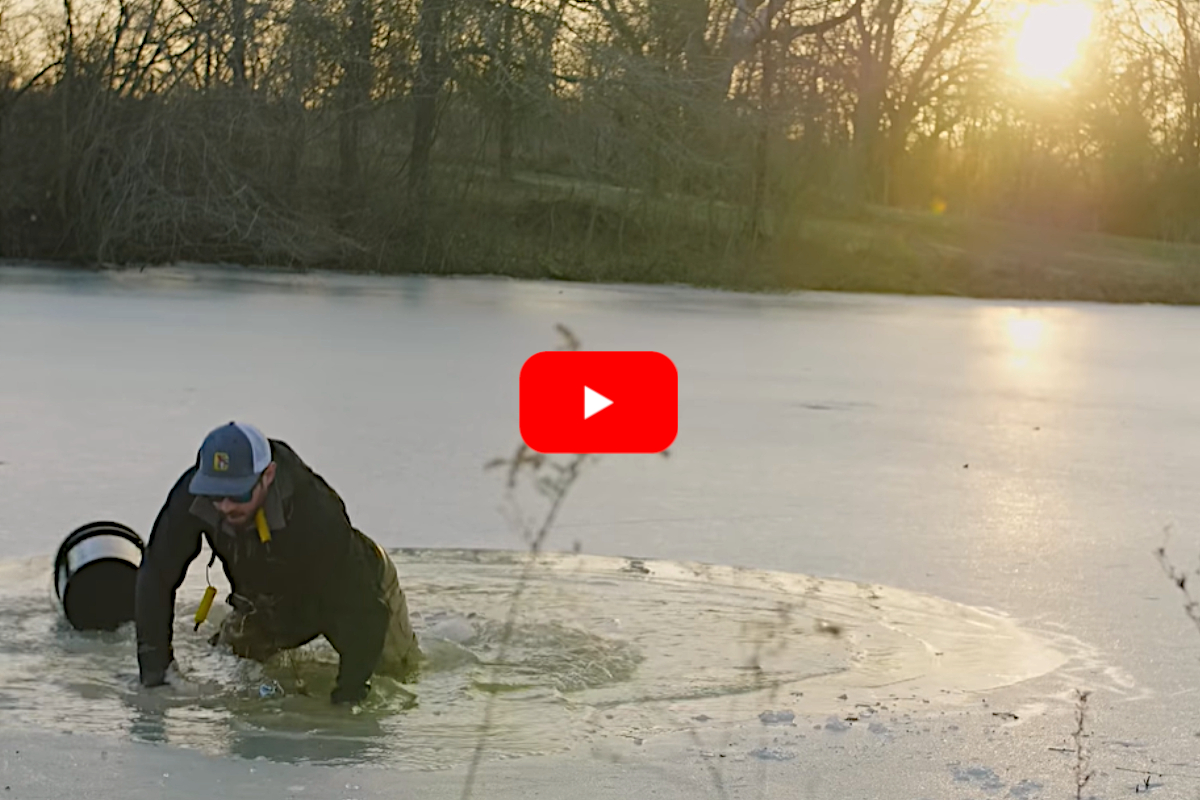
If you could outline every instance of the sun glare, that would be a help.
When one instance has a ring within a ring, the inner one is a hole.
[[[1019,316],[1012,316],[1007,321],[1007,332],[1010,345],[1013,350],[1025,354],[1035,351],[1041,346],[1045,328],[1045,324],[1041,319]]]
[[[1047,350],[1048,328],[1046,318],[1030,309],[997,307],[992,309],[986,318],[990,338],[994,337],[997,350],[1009,370],[1008,377],[1019,374],[1027,379],[1039,371],[1038,364],[1043,361]]]
[[[1082,0],[1066,0],[1062,2],[1050,2],[1027,5],[1019,23],[1019,31],[1016,42],[1016,63],[1022,75],[1033,80],[1052,82],[1060,80],[1071,66],[1078,60],[1084,44],[1090,33],[1094,14],[1092,6]]]

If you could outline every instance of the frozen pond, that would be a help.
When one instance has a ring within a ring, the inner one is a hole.
[[[1070,746],[1071,688],[1093,689],[1095,788],[1131,791],[1137,769],[1184,772],[1199,729],[1200,638],[1153,556],[1169,524],[1177,562],[1194,567],[1200,520],[1200,310],[829,295],[751,296],[678,289],[278,274],[201,269],[93,274],[8,266],[0,270],[0,566],[6,647],[0,665],[0,714],[5,726],[174,743],[223,757],[453,767],[488,697],[498,697],[496,755],[516,756],[530,776],[558,773],[536,753],[587,752],[606,737],[658,745],[662,760],[686,751],[698,775],[714,745],[671,739],[699,717],[696,728],[761,726],[760,712],[786,705],[800,719],[852,718],[857,703],[905,716],[880,721],[864,774],[918,790],[932,780],[979,793],[1001,785],[1028,796],[1071,777],[1056,749]],[[356,524],[395,552],[421,632],[451,640],[409,709],[400,686],[362,721],[335,720],[311,698],[246,699],[265,677],[197,649],[198,697],[160,699],[137,691],[129,633],[83,642],[54,619],[47,560],[69,530],[92,519],[117,518],[145,534],[165,495],[210,427],[238,417],[289,443],[341,492]],[[589,349],[654,349],[670,355],[680,371],[680,430],[670,457],[604,456],[576,485],[547,547],[569,553],[530,596],[513,647],[540,670],[497,673],[517,687],[491,686],[489,630],[517,564],[500,576],[469,551],[522,549],[522,540],[501,513],[502,482],[482,465],[517,444],[517,372],[529,354],[558,345],[555,323],[567,324]],[[849,745],[809,737],[740,748],[785,775],[801,761],[837,771]],[[765,623],[791,603],[793,629],[767,666],[774,677],[747,688],[737,676]],[[961,662],[953,669],[920,661],[937,626]],[[902,691],[853,679],[889,663],[917,684]],[[718,565],[708,626],[696,564]],[[964,709],[999,692],[1018,720]],[[839,600],[812,606],[807,575],[823,578]],[[633,559],[657,559],[663,581],[620,570]],[[380,746],[408,720],[413,735],[404,747]],[[920,634],[881,619],[921,614]],[[847,634],[821,635],[824,618],[838,618]],[[998,750],[1003,725],[1025,726]],[[667,795],[678,781],[641,778]],[[698,691],[712,679],[717,708]],[[872,650],[865,636],[895,637]],[[966,715],[940,730],[942,714]]]

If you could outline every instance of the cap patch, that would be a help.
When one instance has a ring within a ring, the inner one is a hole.
[[[230,458],[228,454],[224,452],[214,452],[213,467],[214,471],[221,472],[228,471],[230,464]]]

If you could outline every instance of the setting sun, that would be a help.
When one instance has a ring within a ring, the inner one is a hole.
[[[1078,60],[1083,45],[1090,33],[1094,14],[1091,4],[1080,0],[1068,0],[1064,2],[1028,5],[1022,17],[1016,42],[1015,62],[1024,77],[1042,81],[1057,81]]]

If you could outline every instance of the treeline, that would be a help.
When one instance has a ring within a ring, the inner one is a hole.
[[[1031,86],[1014,71],[1012,0],[62,0],[62,7],[0,2],[0,255],[113,261],[224,260],[398,270],[497,271],[531,275],[696,276],[701,283],[752,268],[757,254],[808,217],[850,214],[864,203],[984,216],[1177,241],[1200,241],[1200,0],[1097,0],[1093,35],[1061,86]]]

